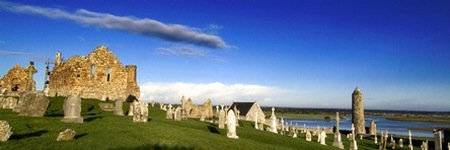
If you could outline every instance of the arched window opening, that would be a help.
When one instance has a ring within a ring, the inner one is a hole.
[[[91,65],[91,76],[94,77],[95,73],[95,65]]]
[[[111,68],[109,66],[107,69],[107,81],[110,81],[111,72]]]

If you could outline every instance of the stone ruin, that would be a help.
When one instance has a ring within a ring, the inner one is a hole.
[[[135,101],[132,103],[133,107],[133,122],[147,122],[148,120],[148,104],[144,102],[140,101],[140,102]]]
[[[35,93],[30,91],[25,93],[20,97],[18,104],[12,111],[19,112],[20,117],[21,116],[42,117],[43,117],[50,103],[49,99],[42,93]]]
[[[207,118],[213,118],[214,114],[213,112],[213,108],[211,100],[209,99],[201,105],[195,105],[189,97],[187,101],[183,96],[181,100],[182,108],[182,113],[184,112],[188,118],[201,118],[203,114],[204,116],[202,117]]]
[[[48,96],[67,96],[80,90],[84,92],[80,93],[80,98],[88,98],[104,100],[116,100],[122,98],[134,98],[139,97],[140,93],[139,87],[136,81],[136,65],[128,65],[124,67],[115,54],[113,54],[106,46],[97,46],[91,53],[86,56],[73,56],[65,61],[62,61],[62,57],[60,52],[56,53],[55,64],[53,70],[48,72],[46,75],[50,79],[45,83],[48,83]]]
[[[81,116],[81,98],[77,95],[69,95],[64,101],[63,110],[64,108],[64,118],[60,121],[67,123],[83,123],[83,119]]]
[[[365,125],[364,107],[364,103],[363,94],[359,89],[360,88],[356,87],[352,94],[352,123],[354,124],[355,128],[355,134],[366,134]]]
[[[10,124],[6,121],[0,120],[0,142],[6,142],[12,134],[13,133],[11,129],[13,129],[8,125]]]
[[[0,109],[14,109],[14,107],[15,107],[17,103],[17,99],[13,97],[0,97]]]
[[[34,66],[34,62],[30,61],[28,66],[25,68],[23,68],[18,64],[11,68],[0,80],[0,96],[19,96],[23,93],[24,93],[28,91],[35,91],[35,81],[33,80],[33,76],[37,71],[37,70]]]

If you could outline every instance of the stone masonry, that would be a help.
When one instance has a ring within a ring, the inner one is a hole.
[[[48,84],[49,90],[48,92],[49,96],[67,96],[72,93],[80,91],[80,98],[91,98],[105,100],[127,99],[129,97],[134,97],[139,98],[140,92],[139,86],[137,85],[136,78],[136,65],[128,65],[124,67],[115,54],[113,54],[106,46],[97,46],[91,53],[86,56],[73,56],[65,61],[61,60],[61,54],[59,51],[56,55],[54,70],[49,73],[49,79]]]
[[[352,94],[352,124],[353,122],[355,126],[355,130],[356,134],[364,134],[366,133],[365,128],[364,106],[363,94],[362,93],[357,86]]]
[[[23,93],[27,91],[35,91],[35,81],[33,80],[33,76],[37,71],[37,70],[34,66],[34,62],[30,61],[28,66],[25,68],[23,68],[18,64],[11,68],[0,80],[0,95],[13,96],[18,96]]]

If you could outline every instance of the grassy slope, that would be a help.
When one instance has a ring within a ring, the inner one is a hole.
[[[51,98],[51,105],[47,111],[46,116],[41,118],[24,117],[20,116],[10,110],[0,110],[0,120],[5,120],[9,122],[13,129],[14,133],[6,143],[0,143],[0,149],[336,149],[330,146],[323,146],[315,142],[305,142],[305,136],[301,134],[296,139],[263,131],[256,130],[252,127],[251,122],[241,121],[241,126],[237,128],[239,139],[230,139],[226,137],[226,130],[220,129],[214,124],[192,120],[185,120],[180,122],[164,119],[166,113],[156,108],[150,108],[149,113],[149,123],[133,123],[131,117],[125,116],[114,116],[112,112],[102,112],[97,105],[98,100],[82,100],[82,115],[84,118],[84,124],[75,124],[63,123],[60,121],[63,116],[62,106],[63,104],[63,97]],[[70,128],[76,131],[77,135],[75,140],[66,142],[56,142],[57,134],[67,128]],[[377,149],[378,147],[370,140],[358,140],[359,149]],[[328,134],[327,144],[331,145],[333,140],[333,136]],[[348,141],[343,135],[344,144],[347,150],[348,146]],[[124,104],[124,112],[128,111],[128,104]],[[317,138],[313,137],[313,141]]]

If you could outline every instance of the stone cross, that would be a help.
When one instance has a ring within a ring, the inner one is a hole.
[[[173,114],[172,105],[170,104],[169,103],[168,108],[166,112],[166,119],[173,119]]]
[[[390,137],[392,149],[395,149],[396,143],[395,138],[394,140],[392,133],[391,135],[391,139]]]
[[[340,149],[344,149],[344,146],[341,140],[341,136],[339,126],[340,117],[339,116],[339,112],[336,112],[336,119],[335,117],[336,123],[335,127],[334,140],[332,146],[337,147]]]
[[[441,131],[438,131],[434,130],[435,146],[435,150],[442,150],[442,136]]]
[[[227,136],[228,138],[232,138],[236,139],[240,137],[237,136],[236,129],[236,118],[235,114],[233,110],[229,110],[227,116]]]
[[[284,134],[284,120],[282,116],[281,119],[280,123],[281,125],[281,129],[280,134]]]
[[[358,148],[357,143],[355,137],[356,136],[355,131],[355,127],[353,123],[352,122],[351,131],[352,131],[351,136],[349,142],[350,140],[350,150],[357,150]]]
[[[270,116],[271,122],[271,126],[270,131],[274,133],[278,133],[277,130],[277,119],[274,113],[275,109],[273,106],[271,110],[272,110],[271,118]]]
[[[80,114],[81,114],[81,98],[77,95],[69,95],[64,101],[63,110],[64,108],[64,118],[60,121],[67,123],[83,123],[83,119]]]

